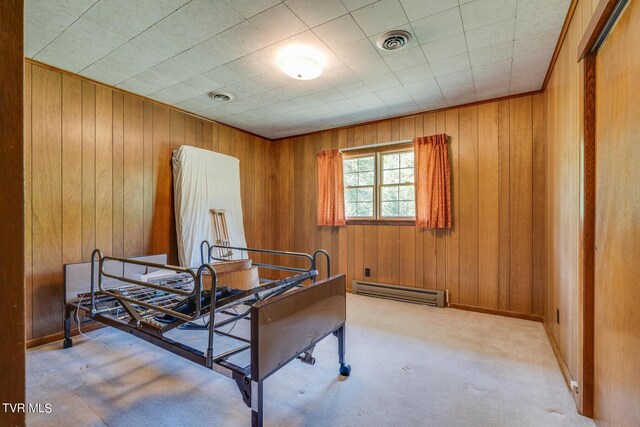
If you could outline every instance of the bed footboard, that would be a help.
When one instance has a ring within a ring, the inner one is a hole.
[[[338,360],[341,374],[346,376],[350,374],[351,368],[345,361],[346,284],[345,275],[338,275],[255,304],[251,310],[251,335],[252,339],[251,350],[251,404],[253,416],[252,423],[255,427],[262,425],[262,384],[265,379],[292,360],[303,354],[308,357],[302,357],[303,361],[311,359],[310,354],[316,344],[329,335],[334,334],[338,339]]]

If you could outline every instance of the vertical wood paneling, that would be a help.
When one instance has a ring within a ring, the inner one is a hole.
[[[190,116],[155,103],[74,77],[69,76],[35,65],[25,64],[24,116],[25,120],[25,268],[26,328],[28,340],[60,332],[62,327],[63,263],[88,260],[94,247],[101,249],[105,255],[141,255],[155,253],[168,253],[173,262],[178,260],[173,214],[171,158],[172,149],[186,143],[210,149],[219,145],[218,124]],[[271,234],[266,220],[270,203],[267,194],[267,173],[271,166],[266,140],[225,127],[222,143],[227,152],[240,157],[242,193],[247,222],[247,239],[260,247],[267,247],[267,236]],[[331,236],[330,247],[337,246],[338,241]],[[289,239],[284,238],[281,243],[287,246]],[[291,209],[287,209],[288,218],[292,217]]]
[[[81,262],[83,258],[83,188],[82,184],[83,180],[83,130],[82,121],[77,119],[82,116],[83,109],[82,96],[82,80],[67,76],[62,76],[62,142],[62,189],[63,263],[70,263]]]
[[[123,162],[124,184],[123,194],[124,234],[124,256],[136,256],[144,252],[144,139],[143,135],[144,129],[144,107],[142,99],[129,95],[124,95],[124,155]]]
[[[113,199],[112,212],[112,251],[114,256],[124,256],[124,98],[122,93],[117,92],[113,92],[112,97],[112,180],[112,195]]]
[[[532,266],[532,281],[533,299],[532,314],[544,315],[544,289],[545,263],[544,259],[545,249],[545,213],[546,207],[545,188],[545,154],[545,127],[544,96],[540,94],[532,96],[532,133],[533,143],[532,166],[532,205],[533,209],[532,216],[532,247],[533,251]]]
[[[96,160],[95,131],[95,85],[89,82],[82,81],[82,160],[81,164],[82,168],[82,261],[89,261],[96,242],[95,236],[96,232],[95,221],[95,202],[96,198],[95,187]]]
[[[60,285],[62,281],[62,186],[61,177],[62,131],[61,127],[62,109],[62,81],[61,74],[38,67],[32,67],[32,202],[33,288],[32,294],[33,316],[33,337],[44,336],[58,331],[61,327],[62,311],[62,289]]]
[[[489,103],[478,106],[478,176],[479,210],[478,220],[479,224],[479,244],[478,305],[491,308],[498,308],[499,234],[499,184],[498,173],[499,169],[498,134],[498,103]]]
[[[509,310],[510,252],[510,183],[510,102],[507,100],[499,102],[498,107],[498,178],[499,182],[498,197],[499,241],[499,264],[498,297],[498,308],[502,310]]]
[[[101,249],[105,255],[112,255],[113,242],[113,155],[112,136],[113,124],[112,117],[113,107],[112,90],[96,85],[96,177],[95,181],[96,195],[96,248]]]
[[[510,302],[509,308],[514,311],[530,313],[532,309],[532,166],[532,121],[531,116],[532,106],[531,97],[517,98],[510,100],[511,106],[510,133],[510,167],[512,171],[510,178]]]

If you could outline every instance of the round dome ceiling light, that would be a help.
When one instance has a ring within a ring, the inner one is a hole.
[[[385,33],[380,36],[377,41],[377,47],[382,50],[387,51],[393,51],[401,49],[407,46],[410,41],[412,36],[409,32],[402,30],[393,30]]]
[[[212,91],[214,92],[209,92],[208,95],[212,100],[217,101],[225,102],[232,101],[235,99],[235,95],[232,94],[227,92],[220,92]]]
[[[322,54],[314,49],[303,45],[292,45],[280,51],[277,62],[280,69],[287,75],[298,80],[310,80],[319,77],[322,73],[326,60]]]

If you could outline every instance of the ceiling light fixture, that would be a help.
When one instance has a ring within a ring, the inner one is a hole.
[[[279,53],[277,62],[279,67],[284,73],[293,78],[299,80],[309,80],[317,78],[322,74],[326,59],[321,53],[310,47],[302,45],[293,45],[285,48]]]

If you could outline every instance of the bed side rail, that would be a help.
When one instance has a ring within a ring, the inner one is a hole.
[[[338,275],[255,304],[251,310],[251,373],[252,381],[261,381],[298,356],[324,338],[344,325],[346,320],[346,280],[344,275]]]
[[[255,253],[280,256],[286,259],[300,259],[308,261],[308,266],[304,268],[273,264],[253,262],[254,266],[266,269],[300,273],[308,272],[316,270],[318,256],[324,256],[326,260],[327,272],[326,278],[330,276],[330,257],[327,251],[323,250],[318,250],[311,255],[305,253],[285,251],[250,248],[215,245],[210,244],[206,239],[201,244],[200,248],[201,260],[201,264],[210,263],[213,261],[228,261],[228,258],[221,258],[213,256],[214,249],[230,249],[242,252]]]
[[[202,277],[207,269],[212,276],[211,307],[215,307],[215,299],[217,280],[215,269],[209,264],[203,264],[197,270],[171,265],[166,265],[144,261],[137,259],[108,256],[103,256],[99,250],[95,250],[92,255],[91,290],[91,313],[96,314],[95,295],[98,290],[101,294],[110,296],[118,300],[137,305],[187,321],[193,321],[199,318],[201,314],[201,303]],[[192,290],[179,289],[139,280],[131,277],[121,276],[105,268],[111,262],[119,262],[126,266],[128,264],[157,269],[164,269],[187,274],[191,277],[194,286]],[[148,303],[139,299],[129,297],[118,291],[118,288],[110,288],[103,286],[108,279],[118,282],[164,292],[185,298],[193,298],[196,310],[188,315],[168,308]],[[97,275],[97,290],[95,285]]]

